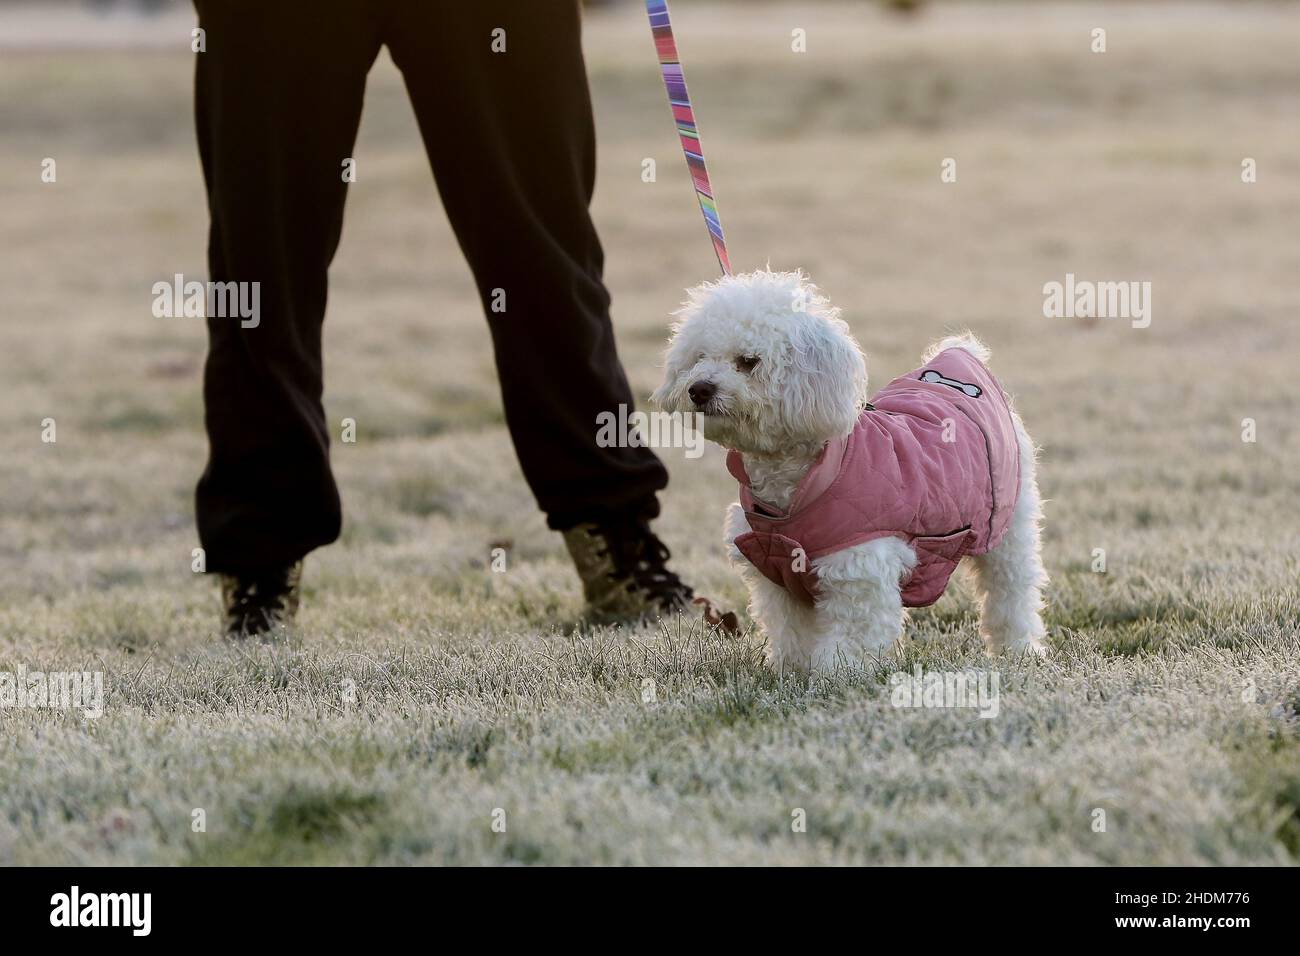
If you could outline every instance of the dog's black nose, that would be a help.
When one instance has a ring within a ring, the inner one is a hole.
[[[700,380],[690,385],[688,389],[688,394],[692,402],[697,406],[702,406],[706,404],[713,398],[716,393],[716,388],[715,384],[709,381]]]

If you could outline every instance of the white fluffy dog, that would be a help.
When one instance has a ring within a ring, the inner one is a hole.
[[[666,411],[701,414],[705,437],[729,449],[743,465],[752,498],[782,515],[801,494],[801,483],[829,446],[842,447],[867,414],[890,416],[867,403],[866,361],[847,324],[801,273],[757,272],[733,276],[690,290],[667,350],[665,380],[652,399]],[[728,510],[725,532],[729,555],[744,577],[751,596],[750,611],[767,636],[769,661],[776,667],[819,668],[880,658],[900,641],[905,614],[904,589],[918,563],[918,548],[951,539],[888,533],[809,559],[814,591],[803,599],[754,564],[735,542],[750,532],[752,513],[736,502]],[[1048,580],[1040,557],[1041,502],[1036,482],[1034,445],[991,375],[985,385],[1013,426],[1006,428],[1010,481],[1019,483],[996,536],[986,537],[987,551],[963,547],[947,554],[947,572],[970,549],[981,606],[980,630],[988,651],[1045,653],[1041,592]],[[946,338],[926,352],[927,363],[944,354],[981,370],[989,352],[970,334]],[[976,386],[928,371],[903,383],[923,398],[942,401],[964,388],[965,395],[980,394]],[[924,497],[926,490],[900,486],[900,494]]]

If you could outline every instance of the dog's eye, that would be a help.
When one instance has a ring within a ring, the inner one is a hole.
[[[761,360],[759,356],[748,356],[742,355],[735,358],[735,367],[740,371],[747,374],[752,372]]]

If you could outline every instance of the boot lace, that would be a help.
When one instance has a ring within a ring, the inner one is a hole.
[[[640,589],[648,593],[654,601],[664,607],[672,607],[688,603],[693,595],[692,589],[682,583],[678,575],[667,568],[666,563],[671,557],[671,552],[644,522],[626,524],[602,525],[588,533],[603,537],[607,548],[602,554],[608,555],[614,567],[609,576],[616,579],[628,577],[628,590]]]

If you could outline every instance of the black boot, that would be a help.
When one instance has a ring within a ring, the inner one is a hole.
[[[651,619],[690,609],[694,592],[666,567],[671,553],[642,519],[616,523],[583,523],[562,532],[565,542],[583,584],[588,618],[595,624]]]
[[[229,637],[242,638],[263,635],[283,628],[292,621],[299,607],[302,564],[300,560],[287,567],[271,571],[245,575],[219,575],[225,618],[226,632]]]

